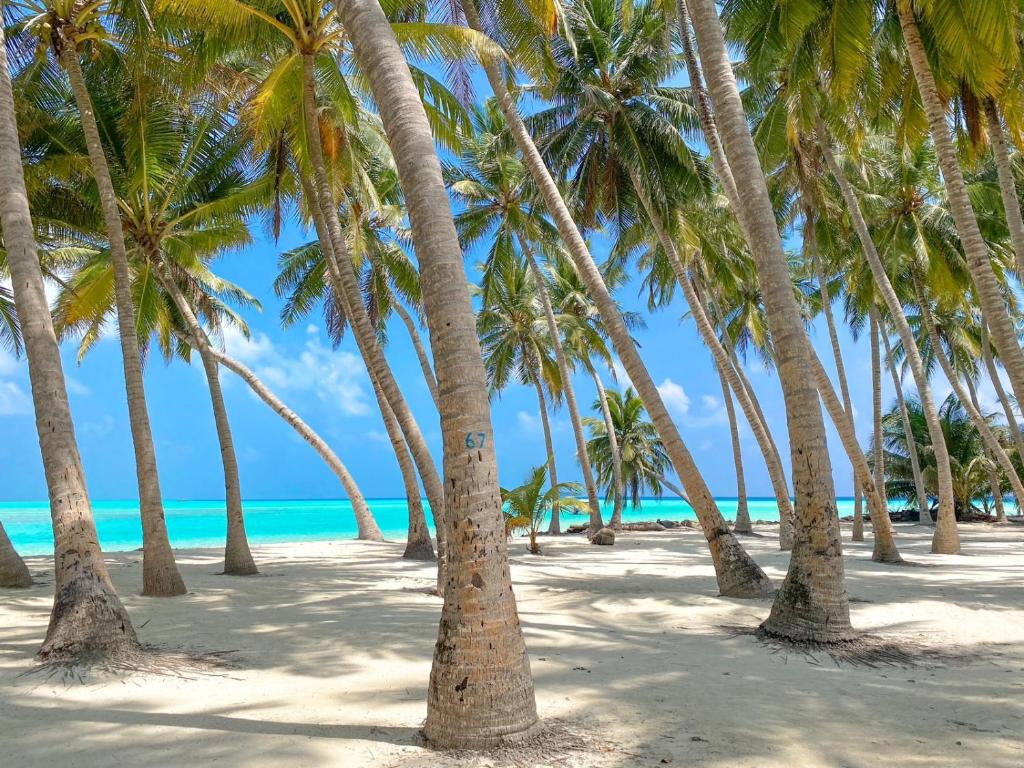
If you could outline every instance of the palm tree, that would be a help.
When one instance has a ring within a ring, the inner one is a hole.
[[[50,502],[55,548],[55,598],[45,641],[37,656],[43,661],[75,663],[90,658],[116,658],[137,653],[140,648],[131,620],[117,595],[103,561],[74,432],[58,344],[53,329],[38,258],[23,173],[4,33],[0,28],[0,164],[5,182],[0,193],[0,223],[3,227],[5,251],[28,364],[39,442]]]
[[[510,534],[516,530],[526,530],[529,537],[529,552],[536,555],[541,554],[541,549],[537,541],[537,533],[550,512],[558,506],[569,507],[586,510],[588,506],[578,501],[574,496],[583,490],[578,483],[566,482],[551,486],[544,492],[544,484],[547,467],[543,464],[532,469],[527,475],[526,481],[521,485],[511,489],[501,488],[506,531]]]
[[[44,0],[39,4],[30,1],[21,4],[25,29],[41,41],[47,41],[53,56],[67,74],[80,120],[94,181],[97,187],[113,269],[118,328],[136,467],[143,532],[143,594],[155,596],[176,596],[186,592],[168,540],[154,446],[146,401],[131,292],[131,272],[126,251],[116,192],[96,117],[96,110],[87,84],[80,57],[84,51],[104,60],[116,55],[104,50],[109,45],[130,49],[119,63],[134,59],[138,62],[147,45],[140,37],[144,32],[136,23],[146,14],[141,0],[119,7],[116,21],[106,17],[111,10],[107,3],[86,3],[79,0]],[[112,39],[109,30],[116,27],[121,39]]]

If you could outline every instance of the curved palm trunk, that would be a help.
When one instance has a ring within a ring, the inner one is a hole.
[[[991,264],[989,250],[982,236],[952,141],[944,109],[909,0],[897,0],[896,5],[910,61],[927,118],[941,173],[946,188],[949,206],[975,287],[976,298],[989,323],[992,340],[1007,371],[1014,393],[1024,398],[1024,357],[1015,326],[1008,313],[1004,298]]]
[[[822,414],[812,376],[812,352],[795,298],[787,264],[762,168],[751,136],[724,39],[714,0],[695,0],[689,4],[700,55],[725,153],[735,178],[744,178],[744,186],[739,191],[745,225],[777,355],[777,365],[786,405],[795,498],[795,537],[789,569],[764,626],[765,631],[794,639],[836,641],[852,637],[831,466]]]
[[[542,386],[538,380],[534,384],[538,399],[539,410],[542,423],[550,484],[553,489],[558,486],[556,463],[547,408]],[[548,534],[561,534],[560,517],[560,511],[558,505],[553,505]]]
[[[244,364],[210,345],[210,351],[218,363],[229,369],[245,381],[253,391],[307,443],[317,452],[341,483],[350,501],[357,524],[357,536],[359,540],[383,541],[383,535],[358,486],[345,465],[318,433],[314,430],[286,405]]]
[[[406,328],[409,335],[426,382],[436,408],[438,402],[437,383],[418,330],[415,322],[408,312],[397,298],[392,303],[393,308],[400,318]]]
[[[24,588],[32,586],[33,580],[26,564],[14,548],[1,522],[0,525],[0,588]]]
[[[873,447],[874,481],[877,493],[887,508],[887,496],[885,487],[884,458],[882,435],[882,386],[880,349],[878,336],[879,332],[879,321],[876,307],[872,304],[869,315],[871,362],[872,367],[873,417]]]
[[[736,477],[737,509],[733,532],[740,534],[749,534],[753,532],[749,514],[742,454],[737,421],[732,399],[733,395],[725,376],[719,371],[719,376],[722,388],[723,400],[726,409],[729,425]]]
[[[0,217],[15,303],[27,357],[37,432],[49,497],[55,549],[55,597],[46,636],[37,656],[42,660],[59,662],[125,656],[141,650],[132,623],[114,588],[103,561],[74,432],[61,361],[42,278],[25,185],[3,30],[0,26],[0,173],[5,182],[0,186]]]
[[[960,551],[959,537],[957,532],[950,460],[936,407],[925,367],[912,332],[904,314],[902,305],[889,279],[866,224],[858,201],[852,187],[836,161],[826,127],[819,116],[816,127],[818,142],[830,172],[839,186],[865,256],[901,342],[919,394],[935,457],[938,487],[938,511],[936,528],[932,543],[932,552],[954,554]]]
[[[888,335],[883,326],[881,332],[888,367],[892,377],[906,442],[919,509],[919,519],[922,524],[932,524],[928,497],[921,470],[916,440],[913,433],[909,412],[905,400],[901,380],[894,361]]]
[[[1015,257],[1015,263],[1018,275],[1024,278],[1024,222],[1011,163],[1006,136],[1003,130],[998,109],[994,99],[988,97],[984,102],[984,109],[989,138],[997,171],[999,186]]]
[[[101,141],[92,103],[84,78],[74,40],[63,40],[59,59],[68,73],[81,121],[93,176],[97,184],[110,251],[114,280],[114,294],[129,416],[135,459],[143,537],[143,594],[150,596],[174,596],[184,594],[186,589],[176,564],[167,533],[155,453],[146,400],[134,308],[131,293],[131,278],[116,195]]]
[[[587,449],[585,437],[578,407],[570,368],[562,344],[554,312],[543,276],[532,250],[520,233],[518,237],[520,247],[534,277],[544,310],[548,330],[559,370],[577,448],[577,457],[588,498],[589,516],[589,528],[591,535],[604,527],[597,490]]]
[[[1019,457],[1024,461],[1024,437],[1021,432],[1018,420],[1003,386],[993,359],[989,342],[987,324],[982,317],[981,325],[981,339],[983,358],[988,374],[1001,405],[1007,422],[1008,429],[1013,439]]]
[[[603,419],[608,437],[612,464],[612,476],[613,510],[609,525],[615,531],[621,530],[624,495],[621,468],[621,457],[615,425],[611,415],[606,391],[600,376],[595,369],[591,367],[591,373],[594,380]]]
[[[716,505],[713,497],[662,400],[596,264],[521,117],[496,63],[484,60],[483,68],[518,148],[589,294],[593,299],[614,347],[652,420],[676,471],[690,498],[710,549],[719,589],[723,595],[742,597],[766,596],[771,590],[770,581],[732,534]],[[480,18],[473,0],[463,0],[468,26],[481,32]]]
[[[990,466],[988,470],[989,482],[996,513],[996,522],[1006,523],[1006,515],[1001,484],[995,466],[997,460],[990,450],[986,447],[985,454]],[[969,375],[963,377],[974,409],[980,413],[980,404],[975,383]],[[986,499],[984,506],[988,507]]]
[[[521,740],[536,731],[538,725],[532,677],[511,585],[487,384],[461,251],[429,124],[420,97],[388,20],[377,0],[349,0],[337,9],[352,43],[355,57],[370,84],[394,156],[405,197],[420,267],[425,307],[438,382],[445,474],[445,519],[449,542],[446,588],[430,680],[425,735],[438,746],[481,747]]]

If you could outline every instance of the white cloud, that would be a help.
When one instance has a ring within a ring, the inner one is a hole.
[[[540,430],[541,425],[539,417],[533,415],[526,411],[521,410],[516,413],[517,422],[522,430],[529,433],[534,434]]]
[[[245,363],[274,390],[281,392],[312,393],[322,402],[336,405],[344,414],[361,415],[370,411],[364,386],[366,379],[365,367],[359,357],[347,351],[333,350],[324,346],[315,338],[309,338],[298,355],[293,357],[280,350],[265,333],[255,333],[248,340],[236,329],[227,327],[224,334],[225,347],[229,354]]]
[[[706,410],[715,411],[722,407],[722,403],[715,397],[710,395],[704,395],[701,397],[702,407]]]
[[[675,382],[671,378],[666,378],[657,388],[666,406],[670,411],[674,411],[678,417],[684,417],[688,414],[691,401],[681,385]]]
[[[615,358],[612,363],[612,368],[617,386],[622,389],[628,386],[633,386],[632,382],[621,361],[617,358]]]
[[[309,335],[317,335],[320,329],[317,325],[313,324],[309,324],[306,328],[306,333]]]
[[[386,432],[375,430],[370,430],[366,432],[366,438],[374,442],[390,445],[390,440]]]
[[[88,396],[92,394],[92,390],[86,385],[72,377],[66,377],[66,381],[67,389],[70,394],[82,396]]]
[[[30,397],[23,391],[19,385],[12,381],[0,381],[0,416],[12,416],[27,415],[32,413],[32,403]]]

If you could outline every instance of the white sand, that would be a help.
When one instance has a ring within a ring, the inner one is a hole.
[[[809,768],[816,766],[1024,766],[1024,527],[970,525],[961,530],[966,556],[928,555],[928,529],[900,524],[898,541],[904,555],[929,567],[900,568],[870,563],[870,544],[846,545],[848,583],[855,627],[893,640],[927,644],[968,656],[968,661],[922,659],[919,668],[836,665],[831,659],[775,650],[722,625],[754,626],[767,615],[771,603],[718,598],[703,536],[691,530],[622,535],[614,548],[591,547],[578,537],[543,540],[546,557],[527,556],[521,539],[513,543],[513,576],[531,657],[541,715],[592,735],[584,751],[514,756],[448,756],[427,751],[418,741],[440,601],[421,592],[432,583],[432,567],[400,560],[401,544],[310,543],[256,547],[262,577],[242,579],[217,576],[218,552],[199,550],[178,553],[191,594],[164,601],[139,597],[139,552],[112,554],[111,571],[144,642],[168,648],[233,652],[234,669],[184,678],[150,675],[72,686],[24,675],[45,632],[52,587],[49,558],[30,558],[40,584],[26,592],[0,594],[0,765],[21,768],[41,766],[390,766],[493,765],[652,766],[667,758],[677,765]],[[769,537],[744,541],[774,579],[782,580],[786,560]]]

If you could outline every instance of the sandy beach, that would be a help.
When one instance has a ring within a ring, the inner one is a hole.
[[[544,556],[528,556],[522,538],[511,544],[513,578],[532,664],[540,713],[557,733],[548,744],[517,754],[441,754],[425,749],[419,737],[440,600],[425,593],[434,579],[432,566],[402,560],[400,543],[369,544],[352,541],[261,546],[254,551],[264,575],[240,579],[216,575],[219,552],[183,549],[178,556],[191,594],[174,600],[139,597],[140,552],[113,553],[108,557],[114,579],[144,643],[168,650],[224,654],[225,668],[67,682],[25,674],[44,633],[52,595],[51,558],[29,558],[37,586],[0,595],[0,764],[12,766],[206,765],[251,766],[621,766],[668,765],[779,767],[931,766],[1020,767],[1024,761],[1024,526],[962,525],[964,556],[929,555],[929,528],[899,524],[899,547],[916,568],[872,564],[869,544],[846,544],[847,582],[855,627],[908,649],[916,663],[867,665],[773,647],[733,628],[756,627],[771,603],[718,598],[704,539],[696,530],[622,534],[615,547],[591,547],[580,536],[542,540]],[[787,556],[778,552],[769,527],[762,537],[744,541],[776,582],[783,578]]]

